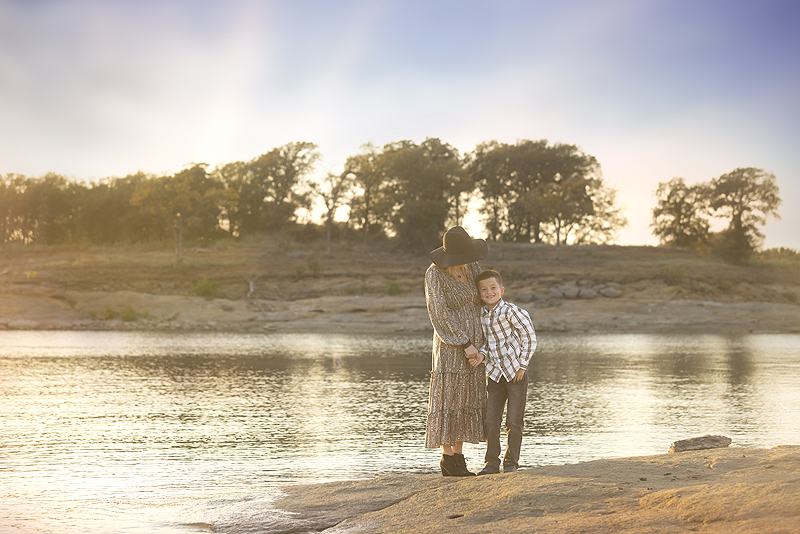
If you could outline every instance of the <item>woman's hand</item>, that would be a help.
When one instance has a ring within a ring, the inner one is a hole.
[[[482,363],[484,358],[472,344],[470,344],[465,350],[465,355],[473,367],[476,367]]]

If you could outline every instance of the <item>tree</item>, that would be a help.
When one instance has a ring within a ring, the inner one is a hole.
[[[487,216],[485,223],[491,240],[534,242],[541,242],[541,213],[536,207],[537,188],[553,180],[555,173],[552,158],[555,154],[546,140],[533,141],[523,140],[514,145],[502,144],[495,141],[479,145],[470,157],[469,172],[477,187],[484,202],[480,212]]]
[[[764,236],[757,227],[764,225],[769,215],[779,218],[777,209],[781,202],[775,176],[758,168],[738,168],[711,181],[708,190],[708,200],[710,209],[715,213],[729,219],[728,229],[723,231],[715,248],[720,255],[727,260],[736,263],[746,260],[760,243]]]
[[[661,244],[700,250],[708,243],[710,226],[707,216],[708,212],[708,184],[687,185],[682,178],[676,178],[669,181],[659,183],[655,193],[658,202],[656,207],[652,209],[653,221],[650,225],[655,236],[659,238]]]
[[[24,175],[8,174],[5,176],[0,176],[0,244],[22,238],[19,234],[19,198],[21,185],[25,179]]]
[[[250,177],[249,188],[246,189],[248,203],[253,211],[260,214],[260,230],[281,230],[295,220],[296,212],[299,208],[311,208],[310,196],[311,190],[306,177],[314,168],[320,157],[316,144],[304,142],[286,144],[257,158],[249,163]]]
[[[362,231],[365,238],[385,236],[389,226],[389,219],[392,209],[392,193],[389,187],[387,171],[383,168],[386,158],[381,158],[381,152],[371,144],[366,144],[361,147],[361,152],[355,156],[349,157],[345,165],[345,173],[351,176],[355,190],[353,195],[350,199],[350,218]]]
[[[322,183],[314,184],[314,190],[322,199],[326,210],[325,214],[326,234],[327,238],[326,243],[326,252],[330,255],[331,249],[331,235],[333,223],[333,219],[336,211],[344,202],[347,194],[352,187],[353,181],[353,175],[346,171],[338,175],[331,173],[327,174]]]
[[[144,212],[160,221],[165,232],[171,227],[176,246],[176,264],[181,266],[184,237],[198,238],[212,238],[220,232],[221,206],[230,201],[232,192],[223,188],[207,175],[204,164],[195,164],[190,168],[182,170],[174,175],[147,180],[134,194],[131,200],[133,204],[140,207]]]
[[[593,156],[583,153],[577,146],[558,143],[550,146],[546,140],[533,141],[523,140],[513,145],[492,142],[478,146],[471,156],[468,168],[477,185],[484,203],[481,211],[486,217],[485,223],[490,239],[497,240],[529,242],[541,242],[548,239],[557,244],[565,243],[571,234],[584,241],[609,240],[627,223],[620,210],[614,206],[615,191],[604,186],[597,160]]]
[[[616,203],[617,189],[607,187],[601,183],[595,183],[596,187],[590,194],[592,199],[593,208],[592,213],[586,214],[581,222],[576,224],[574,244],[602,243],[609,243],[615,240],[619,231],[628,225],[627,218],[623,215],[622,210]],[[567,234],[564,235],[566,242]]]
[[[400,247],[411,252],[430,251],[440,240],[449,217],[452,222],[460,195],[471,189],[471,181],[465,171],[457,150],[435,138],[427,138],[420,146],[408,140],[386,145],[380,157],[382,167],[385,171],[393,193],[392,212],[390,221]]]
[[[75,237],[75,216],[80,208],[76,200],[84,186],[69,181],[64,177],[51,172],[41,178],[24,178],[15,181],[15,193],[14,223],[16,227],[14,232],[25,244],[40,242],[50,245],[69,243],[73,242]]]

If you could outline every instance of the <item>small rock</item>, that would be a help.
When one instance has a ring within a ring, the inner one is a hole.
[[[549,292],[547,294],[547,298],[550,299],[555,299],[553,298],[559,299],[564,297],[563,293],[562,292],[559,288],[550,288]]]
[[[39,324],[37,321],[21,319],[17,320],[13,320],[8,322],[8,328],[16,330],[34,330],[38,328]]]
[[[564,286],[560,288],[560,289],[565,299],[577,299],[579,294],[579,288],[572,286]]]
[[[233,311],[234,307],[228,304],[222,304],[221,307],[222,310],[227,311]]]
[[[597,292],[591,289],[584,287],[579,290],[578,297],[581,299],[593,299],[597,296]]]
[[[602,295],[608,298],[619,298],[622,294],[622,290],[612,287],[605,287],[598,292]]]
[[[526,303],[530,302],[534,300],[534,294],[531,292],[522,292],[515,295],[514,302]]]
[[[698,437],[677,441],[672,443],[669,449],[669,453],[681,452],[693,450],[702,450],[728,447],[732,441],[732,439],[724,436],[716,435],[705,435],[707,436]]]

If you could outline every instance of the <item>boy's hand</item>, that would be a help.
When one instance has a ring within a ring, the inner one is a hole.
[[[511,382],[517,382],[523,379],[525,375],[526,371],[525,369],[519,369],[516,373],[514,377]]]
[[[469,362],[471,366],[476,367],[483,361],[483,357],[474,346],[475,345],[470,344],[465,350],[465,355]]]
[[[476,367],[481,364],[484,360],[484,358],[483,354],[478,353],[476,357],[472,358],[468,358],[469,362],[471,366]]]

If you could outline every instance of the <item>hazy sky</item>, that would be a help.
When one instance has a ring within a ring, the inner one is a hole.
[[[606,182],[617,188],[631,226],[620,235],[621,244],[657,244],[649,228],[657,183],[681,176],[689,183],[709,180],[740,167],[759,167],[776,174],[782,200],[780,221],[769,220],[766,246],[800,247],[800,3],[795,0],[474,1],[356,0],[203,1],[199,0],[62,1],[0,0],[0,172],[40,176],[50,171],[81,180],[137,173],[173,173],[192,161],[215,165],[250,159],[293,140],[317,143],[324,158],[320,171],[340,171],[347,157],[356,154],[362,145],[437,137],[466,153],[483,141],[545,140],[574,144],[600,161]]]

